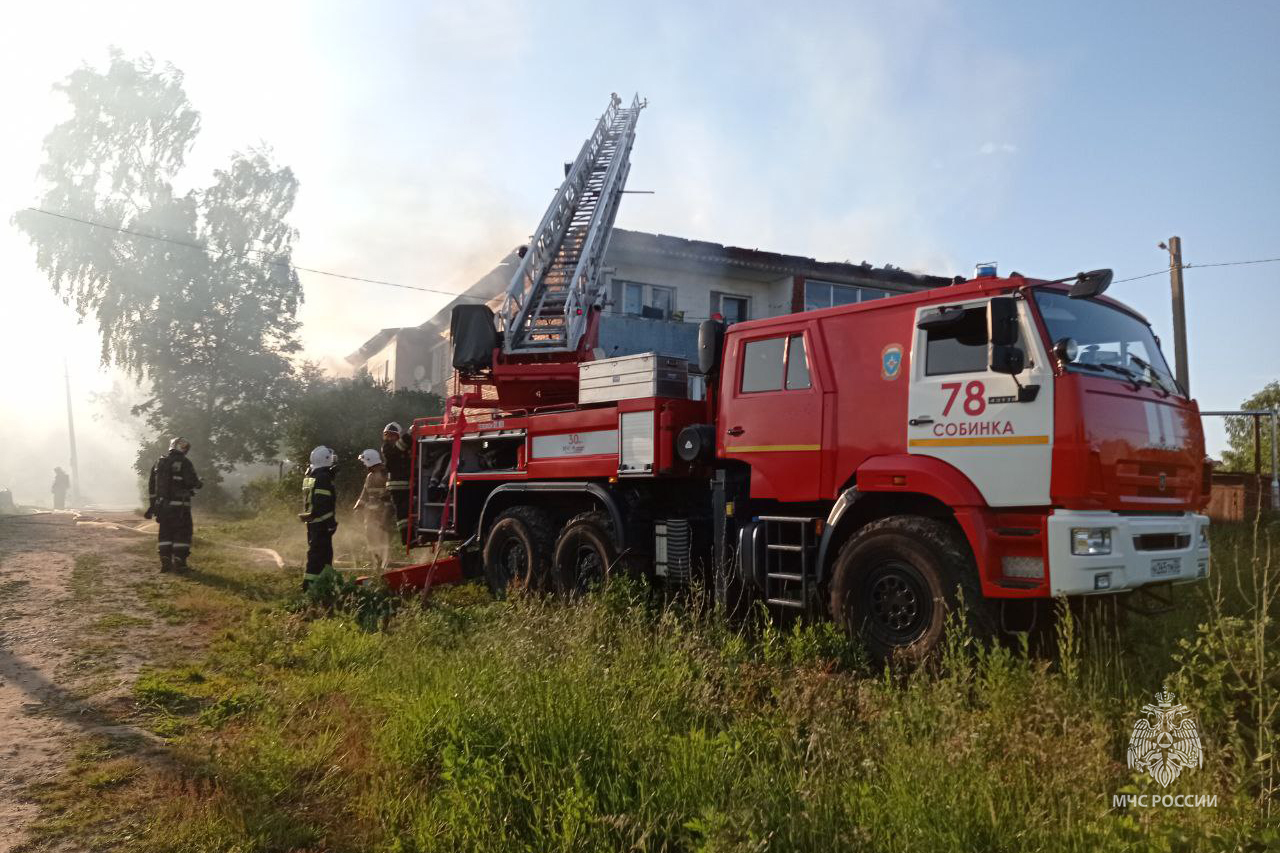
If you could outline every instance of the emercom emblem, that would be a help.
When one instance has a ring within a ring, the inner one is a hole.
[[[1127,753],[1127,764],[1132,769],[1147,773],[1163,787],[1167,787],[1186,769],[1195,769],[1203,765],[1202,748],[1195,723],[1188,708],[1182,704],[1173,704],[1174,695],[1162,690],[1156,696],[1158,705],[1147,704],[1141,709],[1144,716],[1134,724]]]

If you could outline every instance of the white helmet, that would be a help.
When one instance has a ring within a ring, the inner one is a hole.
[[[358,454],[358,459],[368,468],[382,463],[382,459],[378,451],[373,449],[367,449]]]
[[[400,425],[396,422],[390,422],[384,427],[383,431],[384,433],[391,432],[400,435],[403,431]]]
[[[177,450],[185,454],[189,451],[191,444],[184,438],[180,437],[176,437],[171,440],[169,447],[170,451]]]
[[[336,463],[337,459],[335,452],[331,449],[322,445],[317,447],[310,453],[310,464],[311,468],[316,469],[330,467]]]

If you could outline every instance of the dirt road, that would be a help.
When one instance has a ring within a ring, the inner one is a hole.
[[[172,581],[156,572],[153,534],[121,529],[118,525],[141,526],[141,518],[123,513],[101,515],[90,521],[69,512],[0,517],[0,853],[39,843],[31,834],[31,824],[40,811],[35,797],[42,786],[51,784],[89,736],[150,740],[155,736],[133,726],[136,716],[131,687],[147,658],[184,653],[198,640],[167,622],[156,604]]]

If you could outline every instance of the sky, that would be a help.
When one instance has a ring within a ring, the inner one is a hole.
[[[1158,242],[1180,235],[1187,264],[1280,257],[1280,57],[1274,49],[1280,6],[1270,2],[1018,4],[937,0],[821,3],[393,2],[60,2],[7,7],[0,44],[0,344],[5,377],[0,406],[0,480],[21,501],[46,501],[52,466],[66,463],[64,364],[70,376],[85,487],[103,502],[131,500],[134,436],[105,410],[135,394],[126,379],[99,367],[97,330],[56,299],[8,216],[38,198],[42,138],[68,111],[51,86],[81,64],[105,67],[110,46],[178,67],[203,128],[182,180],[199,187],[234,151],[265,144],[298,175],[296,262],[303,266],[451,291],[462,290],[528,236],[612,91],[649,98],[638,127],[629,187],[654,193],[626,196],[616,223],[623,227],[832,260],[868,261],[938,274],[969,274],[978,260],[1043,278],[1110,266],[1119,280],[1168,266]],[[1203,409],[1231,408],[1280,374],[1280,337],[1276,333],[1280,263],[1186,270],[1191,386]],[[303,339],[306,355],[333,369],[379,328],[420,323],[449,297],[304,274]],[[1169,279],[1159,275],[1115,285],[1110,293],[1147,315],[1171,352]],[[1223,430],[1208,418],[1210,451],[1221,451]]]

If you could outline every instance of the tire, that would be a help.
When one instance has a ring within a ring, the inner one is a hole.
[[[506,510],[499,515],[486,538],[482,554],[484,574],[491,592],[497,597],[504,598],[510,586],[538,591],[545,589],[549,562],[551,557],[555,526],[552,517],[543,510],[527,506],[518,506]]]
[[[604,582],[615,571],[621,568],[620,556],[609,517],[604,512],[589,512],[573,517],[564,528],[556,542],[552,565],[552,582],[557,593],[572,596],[579,595]]]
[[[945,633],[947,615],[957,607],[957,589],[963,597],[970,630],[981,638],[993,633],[989,612],[981,593],[977,571],[969,547],[957,530],[938,520],[916,516],[892,516],[869,523],[841,548],[834,564],[830,600],[831,616],[844,627],[848,637],[861,639],[873,661],[914,665],[928,660],[937,654]]]

